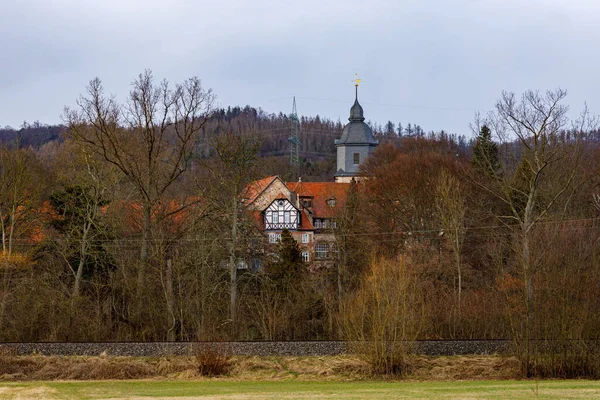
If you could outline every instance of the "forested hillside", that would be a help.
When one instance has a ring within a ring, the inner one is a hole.
[[[270,114],[260,109],[247,106],[245,107],[232,107],[211,111],[206,124],[203,126],[196,150],[196,155],[200,157],[210,157],[210,146],[204,138],[222,133],[250,134],[257,135],[261,144],[259,155],[270,160],[264,164],[268,167],[265,173],[269,175],[280,175],[284,180],[297,178],[298,174],[306,181],[331,181],[335,172],[335,150],[334,141],[340,138],[345,121],[334,121],[317,116],[313,117],[301,116],[299,134],[300,142],[300,169],[292,168],[289,164],[289,139],[291,132],[291,121],[289,116],[284,114]],[[68,129],[63,125],[48,125],[37,121],[31,124],[26,122],[18,129],[7,126],[0,129],[0,142],[10,146],[30,147],[42,153],[45,147],[53,147],[52,143],[63,140],[62,134]],[[377,123],[370,123],[376,138],[383,142],[400,140],[404,137],[447,136],[445,132],[425,132],[420,126],[409,123],[405,126],[388,121],[384,126]],[[468,143],[466,137],[454,135],[452,139],[459,142],[462,151],[467,151]]]

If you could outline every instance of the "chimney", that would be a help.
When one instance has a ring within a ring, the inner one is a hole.
[[[291,191],[290,194],[290,200],[292,204],[298,208],[300,208],[298,202],[297,194],[296,191]]]

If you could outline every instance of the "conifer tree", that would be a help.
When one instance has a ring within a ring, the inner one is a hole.
[[[285,289],[294,285],[300,281],[305,270],[304,264],[302,260],[301,253],[297,242],[288,230],[284,229],[281,235],[281,240],[278,247],[278,257],[276,261],[272,263],[268,270],[268,275],[276,284],[281,289]]]
[[[496,144],[491,137],[491,131],[487,125],[483,125],[477,138],[476,144],[473,148],[473,165],[476,170],[490,177],[498,176],[500,169],[500,165],[498,149]]]

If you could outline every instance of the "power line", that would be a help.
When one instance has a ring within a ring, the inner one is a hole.
[[[368,236],[409,235],[434,233],[438,234],[446,229],[439,228],[404,230],[380,232],[352,233],[342,235],[347,237]],[[231,240],[228,236],[218,238],[190,238],[172,239],[156,238],[147,240],[150,242],[187,242],[191,243],[200,242],[213,242],[218,239],[223,240]],[[550,220],[537,222],[536,225],[554,225],[575,223],[600,221],[600,217],[594,217],[590,218],[570,219],[555,221]],[[466,227],[461,230],[467,231],[490,230],[495,229],[514,228],[518,227],[518,224],[509,224],[505,225],[489,225]],[[118,239],[94,239],[91,243],[139,243],[145,241],[141,238],[122,238]],[[563,231],[588,230],[595,230],[600,229],[600,225],[596,226],[578,226],[562,228]],[[30,239],[17,239],[12,242],[31,242]],[[264,235],[248,236],[249,239],[258,238],[263,238]],[[335,229],[327,230],[335,233]],[[60,243],[60,239],[54,241]]]
[[[462,107],[444,107],[423,105],[407,104],[375,103],[377,102],[360,102],[366,105],[380,106],[391,107],[406,108],[421,109],[433,110],[446,111],[468,111],[470,112],[485,111],[481,109]],[[333,99],[314,97],[308,97],[298,96],[298,99],[322,101],[332,102],[339,103],[348,103],[348,100]],[[293,97],[283,97],[267,100],[265,102],[270,102],[290,99]]]

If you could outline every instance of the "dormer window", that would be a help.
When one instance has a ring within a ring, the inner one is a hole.
[[[331,207],[335,207],[336,203],[336,201],[335,197],[333,197],[327,200],[327,202],[328,206]]]
[[[312,207],[312,203],[311,199],[302,199],[302,205],[306,208],[310,208]]]
[[[353,164],[355,165],[359,165],[360,163],[360,153],[353,153]]]

